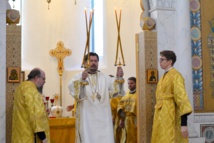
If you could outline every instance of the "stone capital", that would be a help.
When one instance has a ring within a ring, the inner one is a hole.
[[[212,122],[214,122],[214,114],[212,113],[195,113],[194,116],[194,122],[197,123]]]

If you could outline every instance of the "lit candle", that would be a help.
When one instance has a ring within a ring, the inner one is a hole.
[[[117,10],[115,7],[115,12],[116,22],[118,26],[119,24],[118,23]]]
[[[86,7],[84,11],[85,13],[86,26],[87,32],[88,30],[87,24],[88,26],[87,17],[87,10]]]

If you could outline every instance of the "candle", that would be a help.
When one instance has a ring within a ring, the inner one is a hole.
[[[84,12],[85,10],[85,14],[86,26],[87,31],[88,31],[88,27],[87,24],[88,26],[87,17],[87,9],[85,8]]]
[[[116,8],[114,8],[115,14],[115,16],[117,16],[117,12]]]
[[[90,11],[89,22],[89,30],[91,26],[92,16],[92,11]]]
[[[120,22],[121,20],[122,8],[120,8]]]
[[[118,22],[117,11],[115,7],[115,13],[117,26],[118,28],[119,23]]]

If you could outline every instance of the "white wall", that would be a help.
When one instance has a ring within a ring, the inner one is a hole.
[[[85,7],[89,7],[90,3],[85,0],[77,1],[77,5],[74,5],[74,1],[70,0],[58,0],[50,2],[50,11],[46,2],[47,1],[40,1],[28,0],[23,2],[22,25],[22,46],[23,50],[22,61],[22,70],[26,71],[26,76],[33,67],[41,67],[46,73],[46,83],[44,89],[44,95],[52,97],[55,93],[59,93],[60,89],[59,77],[57,71],[57,60],[53,57],[49,56],[49,50],[56,48],[56,43],[60,40],[64,42],[65,47],[72,50],[72,55],[64,60],[65,71],[63,74],[63,105],[64,109],[68,105],[74,102],[73,98],[69,94],[67,86],[72,76],[76,73],[83,70],[80,67],[85,45],[86,37],[84,10]],[[135,50],[135,34],[141,31],[139,24],[140,14],[141,14],[140,1],[136,0],[129,1],[125,0],[112,0],[114,1],[105,0],[104,5],[104,13],[106,14],[104,17],[104,56],[99,64],[100,70],[106,73],[115,75],[116,71],[116,67],[114,65],[117,37],[116,21],[114,13],[114,7],[122,8],[121,37],[126,65],[124,68],[125,73],[124,78],[127,79],[128,77],[136,75]],[[64,117],[71,114],[64,110]],[[127,83],[125,83],[125,87],[127,87]]]

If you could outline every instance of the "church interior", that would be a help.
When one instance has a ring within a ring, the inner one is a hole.
[[[65,129],[60,138],[66,138],[66,132],[72,132],[72,140],[67,138],[70,142],[74,142],[75,134],[75,115],[71,112],[66,111],[67,106],[74,104],[74,98],[69,94],[68,85],[72,77],[77,73],[84,70],[81,66],[87,39],[87,22],[90,22],[90,15],[93,9],[93,20],[90,30],[90,51],[96,52],[100,57],[98,69],[106,74],[116,76],[116,72],[115,59],[122,63],[125,82],[124,84],[125,90],[128,90],[127,83],[127,79],[132,76],[137,77],[138,102],[137,111],[138,139],[138,143],[144,143],[151,142],[152,123],[155,101],[155,90],[157,86],[157,82],[148,82],[148,75],[151,70],[155,71],[156,78],[158,79],[165,73],[159,65],[160,51],[165,50],[173,50],[177,56],[177,61],[174,66],[184,76],[186,90],[192,105],[194,112],[188,116],[189,143],[214,143],[214,62],[214,12],[213,8],[214,4],[212,0],[142,0],[59,0],[61,1],[51,0],[36,1],[30,0],[0,0],[0,7],[0,79],[0,122],[0,143],[11,143],[13,95],[16,88],[22,81],[27,79],[27,76],[32,69],[36,67],[40,68],[45,71],[46,77],[46,81],[43,92],[44,97],[48,97],[48,100],[52,99],[59,95],[59,103],[63,109],[61,121],[55,121],[59,118],[54,119],[50,119],[49,126],[53,131],[53,135],[58,134],[57,130],[62,123],[70,129]],[[14,67],[18,71],[19,79],[14,81],[9,78],[9,74]],[[66,49],[67,54],[60,57],[53,51],[61,46]],[[121,13],[120,30],[118,31],[116,15]],[[118,38],[120,34],[121,42],[121,47],[117,58]],[[49,100],[49,105],[45,105],[50,108],[52,104]],[[63,70],[59,70],[61,66]]]

